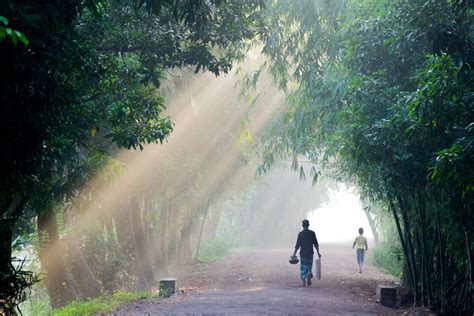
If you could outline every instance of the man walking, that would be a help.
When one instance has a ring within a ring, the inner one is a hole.
[[[312,277],[313,277],[312,273],[313,255],[314,254],[313,245],[317,252],[319,257],[322,255],[319,252],[319,245],[314,231],[309,230],[309,222],[306,218],[302,222],[303,230],[299,232],[293,255],[295,257],[297,252],[300,248],[300,278],[302,282],[302,286],[310,286]]]

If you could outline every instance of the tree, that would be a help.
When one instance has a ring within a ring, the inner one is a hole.
[[[6,263],[11,261],[10,242],[13,228],[21,216],[30,216],[36,213],[45,222],[54,221],[54,214],[48,203],[62,203],[77,192],[77,188],[97,169],[89,169],[89,160],[98,152],[109,153],[111,143],[123,148],[141,148],[142,144],[164,141],[172,130],[170,119],[159,116],[165,105],[156,92],[163,69],[195,65],[197,71],[210,71],[217,75],[230,69],[233,61],[240,57],[246,40],[254,36],[259,4],[252,1],[104,1],[72,1],[46,4],[33,2],[4,0],[1,4],[0,16],[7,17],[14,31],[8,40],[2,40],[0,48],[2,67],[0,86],[2,107],[0,114],[1,141],[0,162],[0,215],[6,236],[1,253],[0,278],[7,278],[12,272]],[[62,295],[68,291],[51,290],[54,305],[62,305],[68,299]],[[54,227],[49,233],[49,243],[54,243],[56,235]],[[9,300],[9,291],[0,292],[2,298]],[[18,39],[26,44],[27,37],[30,45],[15,45]]]
[[[445,312],[472,312],[472,241],[473,233],[472,200],[472,157],[472,38],[466,31],[472,23],[472,4],[462,1],[419,1],[407,2],[369,1],[303,1],[297,6],[287,3],[274,2],[267,16],[274,27],[265,30],[263,51],[270,60],[269,68],[280,87],[289,91],[285,110],[275,123],[274,133],[263,146],[264,168],[268,168],[278,156],[293,156],[304,155],[333,169],[334,176],[357,184],[363,195],[392,212],[404,251],[414,302]]]

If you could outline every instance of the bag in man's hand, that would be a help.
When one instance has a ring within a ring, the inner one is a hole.
[[[321,278],[321,260],[320,258],[316,260],[316,276],[319,281]]]

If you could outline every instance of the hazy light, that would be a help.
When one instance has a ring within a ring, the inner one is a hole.
[[[123,207],[128,207],[130,191],[135,189],[144,191],[146,186],[154,185],[151,192],[160,198],[160,202],[172,205],[172,220],[167,227],[169,235],[160,251],[166,253],[173,247],[182,232],[191,230],[193,221],[209,197],[213,197],[212,202],[216,204],[230,195],[234,191],[242,190],[254,179],[257,157],[252,157],[244,163],[243,155],[236,144],[242,120],[249,115],[251,119],[247,128],[253,135],[258,136],[267,121],[278,107],[283,96],[271,83],[269,76],[264,74],[257,90],[265,92],[253,107],[239,105],[239,88],[236,84],[238,77],[235,70],[226,75],[216,77],[210,73],[198,74],[187,87],[178,90],[173,100],[167,100],[168,107],[162,116],[170,116],[175,125],[174,129],[167,142],[147,145],[141,150],[122,150],[114,158],[124,164],[124,175],[104,185],[101,175],[94,177],[85,187],[100,188],[100,193],[82,204],[80,212],[75,213],[68,226],[67,237],[50,244],[43,257],[53,260],[65,245],[77,241],[84,232],[84,228],[96,225],[99,218],[111,217]],[[146,251],[149,257],[155,256],[154,249],[137,249],[137,251]],[[247,72],[248,65],[244,64],[242,71]]]
[[[346,241],[351,242],[358,234],[358,230],[360,227],[364,228],[364,234],[368,239],[372,239],[373,237],[367,218],[362,208],[357,192],[353,189],[341,184],[334,190],[330,188],[329,195],[329,201],[310,213],[308,217],[310,221],[310,229],[315,231],[319,242],[335,242]]]

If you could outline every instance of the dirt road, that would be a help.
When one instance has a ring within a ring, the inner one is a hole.
[[[288,260],[291,250],[241,250],[233,252],[221,261],[190,267],[176,275],[179,279],[180,292],[170,298],[159,300],[144,300],[131,303],[115,313],[117,315],[276,315],[336,315],[340,314],[357,315],[385,315],[396,314],[396,310],[384,307],[376,302],[375,292],[376,284],[392,284],[395,280],[377,268],[367,265],[362,274],[359,274],[354,252],[349,245],[331,244],[321,244],[322,262],[322,279],[314,282],[311,287],[302,288],[299,279],[299,265],[289,265]]]

